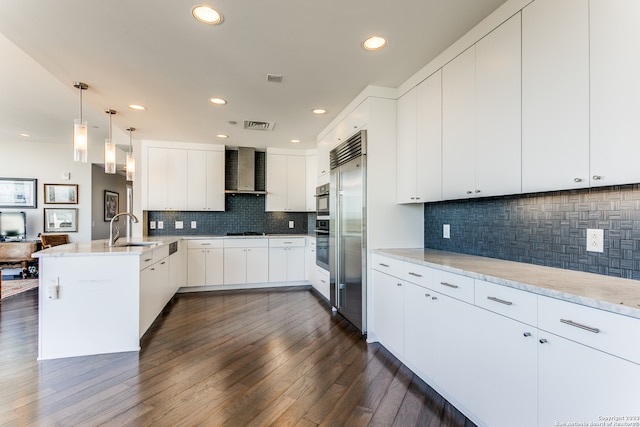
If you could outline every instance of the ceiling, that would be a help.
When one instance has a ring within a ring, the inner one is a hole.
[[[368,84],[396,88],[498,7],[506,0],[328,0],[318,1],[284,0],[210,0],[208,4],[220,11],[225,19],[220,26],[202,24],[191,16],[194,0],[141,0],[83,1],[1,0],[0,15],[0,142],[21,141],[20,132],[29,134],[28,140],[51,143],[70,143],[73,120],[79,116],[79,91],[72,86],[78,80],[90,86],[83,94],[84,115],[89,125],[89,140],[103,142],[108,132],[108,116],[103,109],[114,109],[113,124],[117,131],[135,126],[134,139],[221,143],[231,146],[314,148],[317,136]],[[360,47],[363,39],[374,34],[388,38],[388,46],[373,53]],[[243,120],[275,122],[273,131],[244,130]],[[207,101],[212,97],[226,98],[228,105],[216,106]],[[282,83],[267,82],[267,73],[283,75]],[[134,111],[127,107],[132,103],[144,105],[147,111]],[[329,111],[320,117],[310,111],[319,106]],[[227,140],[216,139],[216,134],[228,134]],[[128,139],[125,133],[118,131],[117,137]]]

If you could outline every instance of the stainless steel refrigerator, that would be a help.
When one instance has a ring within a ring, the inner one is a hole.
[[[360,131],[338,146],[330,152],[330,237],[329,256],[330,278],[330,301],[334,308],[364,334],[366,333],[366,267],[367,263],[366,238],[366,131]]]

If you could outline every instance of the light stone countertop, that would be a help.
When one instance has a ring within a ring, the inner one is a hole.
[[[378,249],[370,252],[442,270],[538,294],[637,318],[640,318],[640,281],[589,273],[483,257],[425,249]]]
[[[73,243],[57,246],[39,251],[32,254],[33,258],[50,257],[73,256],[94,256],[117,255],[140,255],[145,252],[153,250],[176,241],[185,240],[212,239],[247,239],[256,238],[309,237],[312,235],[300,234],[272,234],[270,235],[230,236],[211,235],[185,236],[151,236],[143,237],[121,238],[116,242],[116,246],[109,247],[107,239]],[[146,243],[155,243],[148,246],[123,246],[128,243]]]

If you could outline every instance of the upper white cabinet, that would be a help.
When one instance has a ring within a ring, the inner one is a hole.
[[[640,3],[636,0],[591,0],[589,16],[590,21],[590,62],[591,134],[590,181],[591,186],[600,186],[640,182],[640,168],[637,163],[640,153],[640,127],[638,121],[640,114],[640,40]]]
[[[314,150],[307,150],[306,157],[306,212],[315,212],[316,208],[315,199],[315,192],[317,181],[317,169],[318,161],[317,156],[317,152],[314,148]]]
[[[443,67],[442,101],[443,109],[443,146],[443,199],[451,199],[519,193],[521,189],[521,25],[520,14],[516,14],[467,50]]]
[[[397,110],[397,203],[422,203],[441,200],[442,196],[442,87],[441,69],[439,70],[416,87],[398,99]]]
[[[523,192],[531,192],[588,187],[589,181],[589,3],[583,0],[536,0],[522,10],[522,180]]]
[[[188,191],[187,195],[188,203],[188,210],[193,211],[225,211],[225,155],[224,148],[216,151],[188,150]]]
[[[332,130],[319,141],[317,147],[317,186],[329,183],[330,164],[329,153],[333,146],[333,142],[335,139],[335,131]]]
[[[188,168],[187,151],[183,149],[179,149],[159,147],[149,147],[147,153],[147,210],[187,210],[187,172]]]
[[[146,187],[146,199],[143,197],[144,210],[203,211],[224,211],[225,207],[224,192],[224,164],[225,160],[224,145],[214,145],[157,141],[144,141],[143,146],[143,164],[146,168],[146,172],[143,177],[143,192]]]
[[[306,157],[304,152],[300,150],[267,149],[266,182],[266,211],[292,211],[303,212],[307,210],[306,191]]]

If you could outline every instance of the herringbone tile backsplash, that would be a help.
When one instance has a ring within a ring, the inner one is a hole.
[[[640,279],[640,184],[621,186],[488,198],[442,202],[426,204],[424,212],[425,224],[424,247],[429,248],[516,261],[627,278]],[[586,252],[586,232],[588,228],[604,229],[604,253]],[[450,224],[451,239],[442,238],[443,224]]]

